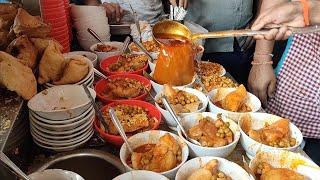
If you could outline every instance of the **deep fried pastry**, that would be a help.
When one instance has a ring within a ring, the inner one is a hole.
[[[31,37],[38,37],[43,38],[48,36],[50,32],[50,26],[41,21],[42,20],[38,17],[33,16],[28,13],[28,12],[21,8],[20,7],[14,21],[13,28],[14,31],[17,36],[26,35],[30,38]]]
[[[256,173],[259,177],[260,174],[260,180],[303,180],[305,179],[304,176],[290,169],[286,168],[276,168],[270,165],[270,164],[266,162],[262,162],[258,164],[255,174]]]
[[[221,171],[218,170],[219,164],[218,160],[214,159],[210,161],[202,167],[194,172],[189,176],[187,180],[215,180],[217,179],[222,180],[231,180],[231,178]]]
[[[3,30],[9,30],[13,23],[16,15],[17,14],[18,6],[11,4],[0,4],[0,29]]]
[[[152,171],[157,172],[162,172],[167,171],[174,168],[175,167],[181,162],[182,158],[182,153],[181,148],[177,141],[171,135],[167,133],[161,137],[160,138],[157,144],[153,145],[145,150],[136,150],[138,149],[142,149],[138,147],[131,156],[132,166],[135,169],[140,169]],[[145,144],[147,145],[143,145],[143,146],[147,146],[151,144]]]
[[[226,110],[234,112],[237,112],[238,110],[245,101],[247,96],[247,92],[244,86],[242,85],[240,85],[236,90],[230,93],[223,99],[221,103],[223,108]]]
[[[30,42],[27,36],[24,35],[17,38],[9,44],[6,51],[10,54],[18,58],[21,63],[31,68],[32,69],[34,69],[37,63],[37,50],[34,45]]]
[[[12,91],[14,91],[25,99],[28,100],[32,98],[37,92],[37,85],[35,77],[32,71],[29,67],[25,66],[21,63],[14,57],[4,52],[0,51],[0,85],[1,85]]]
[[[82,80],[88,74],[89,70],[89,66],[87,61],[86,58],[80,55],[76,55],[72,57],[71,57],[67,64],[66,64],[62,77],[57,81],[53,81],[53,84],[58,85],[69,84],[73,84],[78,82]]]
[[[62,53],[57,48],[54,43],[50,43],[44,52],[44,53],[40,61],[39,66],[39,73],[38,82],[39,84],[43,84],[52,81],[58,81],[61,77],[66,64],[66,62],[64,58]]]
[[[40,55],[42,56],[43,53],[50,43],[52,43],[56,46],[56,50],[57,48],[61,53],[63,50],[63,46],[57,41],[53,39],[49,38],[44,38],[46,39],[40,38],[30,38],[30,40],[38,50]]]

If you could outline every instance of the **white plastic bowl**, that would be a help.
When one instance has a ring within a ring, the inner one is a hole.
[[[78,127],[75,128],[71,130],[57,131],[59,130],[53,131],[55,130],[49,130],[45,128],[40,126],[32,121],[30,121],[30,126],[37,132],[42,132],[42,133],[54,136],[66,136],[71,135],[89,127],[93,128],[92,124],[93,126],[94,117],[92,117],[92,119],[86,122]]]
[[[237,122],[239,122],[238,121],[242,115],[247,114],[245,113],[233,112],[222,109],[215,105],[211,100],[217,93],[218,89],[213,89],[215,90],[210,91],[207,96],[209,101],[209,111],[215,113],[215,114],[219,114],[220,113],[229,118]],[[259,99],[254,95],[248,92],[248,98],[246,104],[250,106],[252,110],[252,112],[256,112],[260,110],[261,106],[261,103]],[[219,88],[223,90],[224,94],[223,98],[228,94],[231,92],[236,90],[236,88]]]
[[[49,169],[42,171],[33,173],[29,175],[28,175],[31,180],[85,180],[81,176],[73,172],[65,170],[59,169]]]
[[[31,114],[29,114],[29,119],[38,125],[46,129],[54,131],[65,131],[74,129],[78,127],[86,122],[90,121],[93,117],[95,115],[94,111],[90,111],[85,117],[77,119],[77,120],[68,124],[53,124],[45,123],[40,120],[39,120]]]
[[[145,180],[149,179],[160,180],[167,180],[169,179],[162,175],[161,174],[150,171],[140,170],[136,170],[134,171],[128,172],[118,176],[113,179],[114,180],[141,180],[145,179]]]
[[[105,16],[105,11],[103,7],[102,6],[98,6],[76,5],[72,4],[70,10],[70,11],[72,18],[91,17],[101,17]]]
[[[61,120],[73,118],[78,116],[85,112],[88,108],[92,106],[90,100],[84,90],[82,86],[78,85],[62,85],[60,86],[56,86],[42,91],[34,96],[28,103],[28,108],[35,113],[40,116],[47,119],[54,120]],[[96,94],[93,89],[89,88],[91,94],[95,99]]]
[[[295,146],[287,148],[278,148],[266,145],[263,144],[256,141],[251,138],[243,131],[241,126],[242,124],[242,120],[240,119],[238,123],[240,128],[241,136],[240,141],[242,146],[246,152],[247,156],[251,159],[260,151],[274,150],[278,149],[291,151],[295,151],[299,147],[303,140],[303,137],[301,131],[292,123],[290,123],[291,137],[295,138],[297,142]],[[279,120],[283,118],[280,117],[275,115],[264,113],[249,113],[252,118],[252,128],[256,130],[256,129],[260,129],[264,127],[266,123],[270,124]]]
[[[99,42],[99,41],[93,38],[93,39],[86,37],[79,37],[77,34],[77,39],[79,43],[79,44],[84,50],[89,51],[90,51],[90,47],[95,44]],[[102,39],[102,41],[110,41],[110,36],[106,37],[101,37]]]
[[[189,154],[189,150],[188,147],[184,141],[178,136],[174,134],[170,133],[166,131],[156,130],[150,130],[152,131],[147,131],[133,135],[128,140],[130,144],[133,149],[146,144],[155,144],[158,142],[159,138],[168,133],[178,141],[182,150],[182,161],[179,165],[172,169],[168,171],[160,173],[160,174],[165,176],[170,179],[174,178],[176,173],[181,166],[183,164],[186,162]],[[120,159],[125,168],[127,172],[129,171],[133,171],[134,169],[129,166],[126,162],[127,158],[129,157],[130,153],[126,145],[124,143],[121,147],[120,152]]]
[[[38,140],[33,139],[35,143],[36,144],[41,147],[47,149],[53,150],[57,152],[68,151],[73,150],[83,145],[92,137],[93,133],[93,130],[92,133],[87,136],[88,137],[82,138],[84,139],[80,142],[69,146],[63,146],[59,147],[55,146],[47,145],[37,141]]]
[[[250,176],[248,174],[245,170],[235,163],[222,158],[210,156],[207,156],[203,157],[199,157],[192,159],[188,161],[184,164],[181,167],[177,172],[175,180],[186,180],[190,176],[197,170],[204,166],[204,165],[210,161],[215,159],[218,160],[219,164],[219,170],[226,174],[228,176],[232,178],[230,179],[237,180],[251,180]]]
[[[69,135],[51,135],[44,132],[42,132],[33,126],[31,124],[30,129],[30,130],[37,134],[38,135],[49,140],[69,140],[77,137],[90,131],[92,131],[92,126],[89,126],[85,127],[81,130],[77,132],[75,132]]]
[[[150,80],[151,84],[153,88],[157,95],[159,93],[163,90],[163,85],[157,83],[157,82]],[[173,86],[176,87],[180,87],[178,88],[183,87],[190,87],[190,89],[195,81],[196,77],[196,75],[195,75],[191,82],[188,84],[181,86]],[[151,72],[150,75],[152,77],[153,77],[153,73],[155,72]]]
[[[71,57],[75,55],[80,55],[84,56],[90,60],[91,60],[92,63],[95,68],[97,65],[97,60],[98,58],[96,54],[88,51],[71,51],[73,52],[66,53],[65,52],[64,57]]]
[[[116,47],[117,49],[117,50],[109,52],[99,52],[95,50],[98,44],[102,44],[101,43],[97,43],[92,45],[90,48],[90,50],[96,54],[97,54],[99,61],[100,62],[102,60],[112,56],[120,55],[121,53],[121,49],[122,49],[124,44],[122,43],[124,42],[119,42],[114,41],[110,42],[104,42],[104,44]]]
[[[221,77],[225,75],[226,73],[226,72],[225,68],[221,65],[221,69],[222,68],[220,73],[219,76]],[[201,63],[205,64],[209,64],[213,62],[205,61],[201,61]]]
[[[224,117],[221,119],[225,122],[229,122],[230,124],[230,128],[233,133],[233,142],[225,146],[219,147],[205,147],[197,145],[194,144],[190,142],[182,135],[181,130],[178,126],[178,133],[181,138],[187,143],[190,149],[190,156],[193,157],[211,156],[220,157],[226,157],[232,153],[232,152],[235,148],[240,138],[240,131],[237,124],[234,121]],[[185,130],[188,130],[198,124],[200,119],[204,118],[205,117],[209,117],[213,119],[214,122],[217,118],[217,115],[212,113],[206,112],[202,112],[204,113],[195,113],[187,116],[182,119],[181,118],[181,123]]]
[[[92,62],[89,58],[85,57],[84,58],[89,66],[89,70],[87,75],[81,80],[78,82],[73,84],[80,85],[85,84],[91,81],[94,77],[94,67]],[[69,59],[76,55],[80,55],[78,54],[64,54],[64,58],[67,60],[71,60]],[[51,87],[58,86],[51,83],[45,83],[46,86]]]
[[[202,92],[195,89],[190,88],[178,87],[174,87],[174,89],[178,89],[192,94],[198,97],[202,104],[201,108],[194,112],[188,113],[183,113],[177,114],[182,118],[183,118],[189,115],[196,114],[194,113],[204,112],[206,109],[208,104],[208,100],[204,94]],[[177,124],[176,122],[171,115],[167,110],[160,107],[158,103],[155,103],[155,105],[164,117],[167,124],[169,128],[176,131],[177,129]],[[157,100],[165,93],[162,91],[156,95],[155,98]]]
[[[33,138],[34,139],[39,142],[44,144],[45,145],[56,147],[63,147],[73,145],[81,142],[85,139],[91,134],[93,133],[93,130],[91,130],[80,135],[71,139],[65,140],[55,140],[47,139],[43,137],[42,137],[36,133],[37,132],[30,130],[32,131],[30,131]]]
[[[319,179],[319,174],[314,173],[301,168],[302,167],[298,165],[306,166],[309,168],[314,169],[319,171],[319,166],[318,166],[311,160],[305,157],[300,154],[291,152],[290,151],[280,150],[269,150],[265,151],[262,151],[256,154],[256,156],[251,161],[249,165],[249,166],[255,173],[257,167],[259,163],[264,162],[268,163],[275,168],[287,168],[295,171],[307,177],[306,179],[316,180]]]

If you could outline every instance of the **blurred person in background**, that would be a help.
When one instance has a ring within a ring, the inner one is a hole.
[[[106,14],[110,22],[114,24],[116,23],[125,22],[133,22],[133,18],[131,12],[130,4],[135,12],[137,13],[139,20],[143,20],[148,22],[149,23],[155,23],[160,17],[160,16],[164,14],[162,2],[162,0],[100,0],[87,0],[76,0],[82,2],[77,2],[87,5],[99,5],[103,6],[106,10]]]
[[[260,0],[232,0],[234,1],[226,0],[179,0],[178,2],[175,0],[170,0],[171,4],[174,4],[186,7],[188,12],[185,19],[198,24],[210,31],[214,31],[242,29],[250,26],[250,24],[254,17],[255,11],[257,11],[259,6]],[[225,68],[239,83],[246,84],[251,65],[250,64],[254,49],[253,42],[251,37],[239,37],[237,38],[206,39],[205,46],[205,53],[202,59],[216,62],[224,66]]]
[[[320,156],[319,152],[320,146],[320,53],[320,32],[315,33],[301,34],[290,37],[285,52],[277,65],[274,72],[272,68],[272,58],[265,54],[273,51],[258,51],[261,50],[270,50],[268,49],[256,49],[255,53],[259,52],[258,56],[255,56],[253,63],[253,70],[251,70],[248,82],[250,88],[253,93],[263,100],[267,112],[289,119],[301,130],[305,139],[305,144],[304,151],[320,166]],[[278,30],[276,29],[270,30],[269,34],[262,36],[256,36],[255,38],[260,39],[257,43],[258,46],[259,41],[272,40],[279,40],[288,38],[291,32],[287,26],[298,27],[303,27],[310,24],[320,24],[320,0],[306,0],[307,4],[296,0],[290,2],[267,0],[263,0],[260,14],[252,27],[252,30],[259,30],[265,26],[276,25],[284,25]]]

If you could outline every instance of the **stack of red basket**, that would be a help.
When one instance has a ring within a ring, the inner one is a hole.
[[[64,50],[64,52],[69,52],[70,50],[71,34],[71,27],[69,11],[69,1],[67,0],[40,0],[41,14],[43,20],[51,26],[51,37],[55,39],[63,46]]]

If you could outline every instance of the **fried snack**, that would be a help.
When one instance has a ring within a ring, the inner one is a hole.
[[[223,99],[221,103],[222,103],[222,107],[227,110],[234,112],[238,111],[238,110],[245,102],[247,96],[247,92],[244,86],[242,85],[240,85],[236,90],[230,93]]]
[[[144,84],[138,81],[138,80],[127,78],[118,78],[110,80],[108,83],[107,82],[106,88],[103,93],[103,95],[109,99],[127,99],[134,98],[140,95],[145,92]]]
[[[218,170],[219,164],[219,163],[216,159],[210,161],[201,168],[197,170],[190,175],[187,180],[218,180],[216,179],[223,180],[231,180],[231,178],[221,171]]]
[[[9,32],[5,30],[1,31],[0,32],[0,50],[5,50],[8,45],[10,42],[8,38],[8,36]]]
[[[160,50],[159,46],[158,45],[155,41],[156,40],[148,40],[150,41],[146,41],[142,43],[142,44],[148,52],[159,52]],[[135,51],[138,52],[142,51],[134,44],[136,43],[131,43],[130,46],[129,45],[131,51]]]
[[[48,36],[50,32],[50,26],[41,21],[42,20],[38,17],[33,16],[28,13],[28,12],[21,8],[20,7],[14,21],[13,28],[14,32],[17,36],[26,35],[30,38],[32,37],[36,37],[43,38],[48,37]]]
[[[217,117],[218,119],[214,121],[209,117],[205,117],[199,120],[199,123],[188,130],[188,133],[191,138],[196,140],[201,143],[202,146],[207,147],[219,147],[227,145],[233,142],[233,134],[230,128],[229,129],[230,124],[228,122],[224,122],[222,119],[221,114],[218,114]]]
[[[217,63],[207,62],[199,62],[201,63],[197,66],[197,65],[195,66],[201,68],[200,69],[200,73],[201,77],[207,77],[216,76],[220,76],[223,70],[223,66]]]
[[[38,50],[40,55],[42,56],[42,55],[47,47],[48,47],[49,44],[52,43],[56,46],[56,50],[57,48],[61,53],[63,50],[63,46],[57,41],[53,39],[49,38],[44,38],[46,39],[40,38],[30,38],[30,40]]]
[[[148,116],[148,110],[137,106],[122,104],[124,105],[117,105],[113,107],[115,111],[115,113],[120,121],[125,132],[127,133],[140,132],[148,130],[152,128],[153,127],[154,119]],[[102,113],[105,118],[108,125],[108,133],[110,134],[119,135],[118,131],[114,125],[109,114],[108,110],[107,110],[103,112]]]
[[[304,176],[290,169],[286,168],[275,168],[270,165],[270,164],[263,162],[259,164],[258,165],[255,173],[259,176],[260,176],[260,180],[305,180]]]
[[[63,55],[54,43],[50,43],[44,52],[44,53],[40,61],[39,66],[39,73],[38,82],[39,84],[43,84],[52,81],[58,81],[61,77],[66,64],[66,62],[63,56]]]
[[[113,72],[131,72],[136,71],[143,68],[147,63],[148,62],[148,58],[146,55],[128,54],[126,55],[121,55],[119,60],[116,62],[110,65],[109,66],[109,70]]]
[[[12,25],[16,16],[18,8],[18,6],[11,4],[0,4],[0,29],[2,30],[6,30],[8,31]]]
[[[290,132],[289,124],[289,120],[287,119],[281,119],[275,122],[270,125],[266,125],[266,127],[257,130],[253,130],[250,125],[251,125],[251,118],[244,117],[246,118],[242,119],[243,125],[242,123],[242,127],[245,127],[246,131],[248,131],[247,133],[250,137],[256,141],[270,146],[284,148],[291,147],[296,145],[296,139],[291,137]],[[248,126],[251,128],[246,127],[244,126]]]
[[[31,68],[32,69],[34,69],[37,64],[37,54],[38,54],[37,50],[34,46],[29,40],[27,36],[23,35],[17,38],[9,44],[6,51],[10,54],[18,58],[21,63]]]
[[[0,51],[0,85],[5,87],[11,91],[14,91],[19,95],[26,100],[28,100],[32,98],[37,92],[37,83],[34,75],[31,69],[28,67],[19,62],[19,60],[7,53]]]
[[[119,50],[117,49],[119,48],[109,45],[101,44],[97,44],[96,49],[95,47],[95,51],[100,52],[111,52]]]
[[[182,158],[182,152],[181,148],[176,139],[174,139],[171,135],[167,133],[161,137],[160,138],[157,144],[151,146],[148,144],[143,146],[150,146],[147,148],[139,147],[135,149],[133,154],[131,156],[131,160],[133,169],[140,170],[147,170],[151,171],[158,172],[158,173],[167,171],[172,169],[177,166],[181,162]]]
[[[84,56],[78,55],[74,55],[76,56],[71,57],[67,63],[64,69],[62,77],[57,81],[53,81],[53,84],[57,85],[72,84],[76,83],[80,81],[85,77],[86,77],[89,72],[89,66],[87,61]]]
[[[238,84],[233,81],[233,80],[227,77],[223,76],[213,75],[215,76],[202,76],[201,80],[205,87],[208,92],[214,89],[221,88],[234,88],[238,86]]]
[[[192,94],[182,90],[174,89],[169,85],[164,85],[164,93],[167,97],[169,102],[173,109],[176,113],[185,113],[196,112],[201,106],[201,102],[198,97]],[[165,109],[162,103],[162,100],[158,98],[157,102],[161,108]]]

